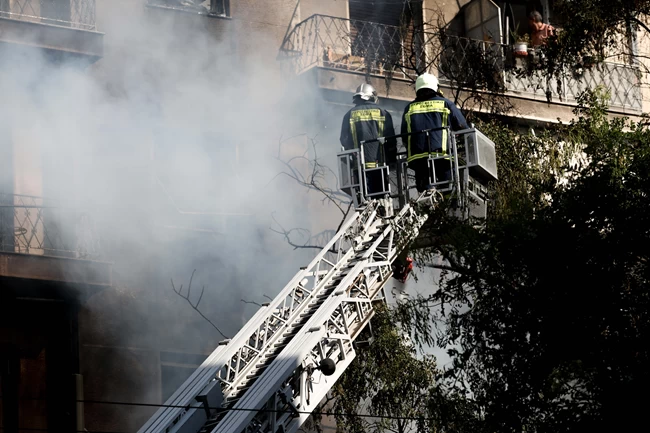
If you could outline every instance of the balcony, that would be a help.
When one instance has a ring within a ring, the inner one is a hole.
[[[147,7],[157,8],[189,13],[213,17],[219,17],[223,18],[230,17],[230,4],[229,0],[146,0]]]
[[[0,194],[0,279],[9,279],[14,282],[37,281],[55,283],[77,284],[85,286],[111,286],[110,264],[98,261],[101,255],[98,233],[93,224],[91,216],[86,210],[63,207],[39,197],[22,195]],[[32,283],[26,286],[30,292],[39,291],[39,286]]]
[[[568,72],[559,80],[548,80],[535,70],[535,61],[514,58],[510,46],[435,32],[417,34],[411,29],[320,15],[314,15],[296,25],[286,37],[280,50],[279,58],[283,63],[286,71],[295,74],[301,74],[315,68],[347,71],[412,81],[416,74],[416,70],[424,70],[427,65],[437,69],[442,85],[479,91],[502,91],[509,96],[546,102],[548,97],[557,102],[575,105],[577,95],[583,90],[601,85],[610,90],[610,108],[637,113],[642,110],[642,103],[638,69],[625,64],[605,63]]]
[[[439,37],[440,45],[437,63],[441,82],[457,87],[471,87],[473,83],[480,82],[484,83],[488,90],[505,90],[507,95],[544,101],[549,99],[573,105],[577,103],[577,96],[584,90],[602,86],[610,91],[610,109],[637,112],[642,111],[642,99],[638,69],[623,63],[606,62],[588,67],[581,66],[565,72],[559,79],[555,77],[547,79],[539,69],[540,58],[533,53],[525,57],[515,57],[511,46],[450,35],[443,35]]]
[[[406,67],[416,60],[417,53],[410,49],[411,43],[408,33],[398,27],[363,21],[346,19],[322,15],[314,15],[297,24],[286,37],[280,49],[280,59],[284,61],[289,71],[299,74],[315,66],[381,75],[396,75],[404,78],[408,75],[415,76],[414,69]]]
[[[91,61],[95,61],[103,56],[103,35],[96,31],[95,0],[0,0],[0,42],[25,47],[35,47],[40,48],[51,54],[68,54],[75,57],[85,58]]]
[[[47,201],[41,197],[21,195],[0,194],[0,251],[39,255],[44,255],[95,260],[100,257],[99,241],[96,229],[88,212],[78,209],[59,207],[56,203]]]

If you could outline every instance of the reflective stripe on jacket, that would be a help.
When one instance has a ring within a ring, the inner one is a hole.
[[[358,148],[361,141],[371,140],[379,137],[395,135],[391,114],[371,102],[364,102],[349,110],[344,117],[341,129],[341,133],[340,140],[343,147],[347,150]],[[396,139],[387,140],[384,150],[379,142],[366,143],[363,150],[366,162],[366,168],[376,167],[378,163],[392,162],[395,160],[396,146]]]
[[[466,120],[458,108],[450,101],[440,96],[435,96],[425,100],[416,100],[406,106],[402,121],[402,132],[409,133],[431,129],[442,128],[450,126],[455,130],[466,128]],[[448,131],[444,129],[427,133],[410,135],[406,140],[408,162],[433,155],[447,154]]]

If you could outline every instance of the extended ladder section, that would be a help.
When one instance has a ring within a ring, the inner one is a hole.
[[[462,205],[467,197],[478,204],[478,214],[484,214],[485,184],[496,177],[496,162],[493,143],[474,128],[448,135],[450,155],[428,155],[430,189],[411,201],[407,162],[403,154],[396,164],[397,191],[392,192],[389,168],[383,165],[366,170],[363,148],[344,151],[338,154],[341,189],[352,197],[356,210],[310,264],[298,272],[273,301],[263,305],[233,339],[221,342],[219,346],[138,432],[147,433],[295,433],[355,358],[355,341],[373,317],[375,303],[385,301],[384,287],[392,275],[392,264],[409,243],[415,240],[437,200],[447,194]],[[368,188],[371,175],[373,188]],[[378,138],[381,144],[387,138]]]
[[[190,433],[295,432],[324,397],[355,357],[355,340],[373,317],[373,303],[385,299],[384,286],[392,275],[391,264],[408,243],[417,237],[418,230],[426,220],[428,212],[416,213],[414,203],[424,203],[426,207],[435,205],[435,196],[432,191],[423,194],[412,204],[407,204],[396,215],[389,200],[367,200],[343,225],[339,231],[306,268],[301,269],[273,301],[263,305],[233,339],[224,341],[167,401],[141,429],[138,433]]]

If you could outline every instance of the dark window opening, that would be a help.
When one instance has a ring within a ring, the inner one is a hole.
[[[151,6],[167,8],[208,15],[213,16],[230,17],[230,0],[148,0],[148,5]]]
[[[548,4],[548,1],[529,1],[517,0],[519,1],[502,2],[500,6],[504,17],[504,29],[507,33],[507,40],[511,43],[515,42],[514,35],[521,36],[532,33],[529,27],[528,18],[529,14],[535,11],[539,12],[542,16],[543,22],[548,23],[548,7],[544,7],[543,3]]]
[[[66,304],[50,302],[18,301],[3,299],[0,303],[0,431],[5,432],[36,431],[69,431],[74,421],[76,407],[72,394],[71,380],[78,370],[78,353],[76,347],[72,313]]]
[[[555,6],[557,2],[556,0],[549,0],[546,2],[549,6],[545,6],[543,18],[545,23],[549,23],[556,28],[563,28],[567,20],[566,16],[560,14]]]
[[[554,0],[535,0],[531,1],[523,0],[500,1],[484,0],[471,0],[451,22],[449,28],[451,34],[461,35],[473,39],[506,43],[510,44],[514,43],[517,36],[531,35],[528,17],[531,12],[536,11],[540,13],[543,22],[550,24],[557,29],[560,29],[565,21],[564,17],[554,10]]]
[[[365,2],[349,2],[351,55],[362,58],[374,69],[389,69],[397,64],[412,68],[419,64],[420,56],[413,56],[414,52],[422,52],[421,37],[416,36],[423,30],[421,1],[396,2],[392,0],[377,0]]]
[[[510,43],[514,42],[514,34],[521,36],[532,33],[528,23],[528,17],[530,13],[535,11],[541,14],[543,23],[549,24],[559,30],[565,23],[565,17],[558,13],[553,4],[557,3],[553,0],[537,0],[533,1],[513,0],[514,1],[500,2],[498,4],[502,11],[504,31],[507,31],[507,39]]]
[[[403,16],[414,2],[397,2],[390,0],[374,0],[376,1],[356,2],[349,2],[349,14],[351,20],[356,20],[367,21],[386,25],[399,26]]]

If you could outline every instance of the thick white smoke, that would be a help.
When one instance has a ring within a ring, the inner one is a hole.
[[[317,94],[283,75],[275,59],[284,30],[276,26],[255,29],[244,22],[211,20],[146,9],[138,2],[98,2],[98,29],[105,33],[105,57],[89,67],[76,61],[58,62],[34,51],[3,54],[3,67],[0,71],[1,117],[5,131],[0,157],[13,162],[13,172],[3,186],[4,192],[44,196],[62,206],[87,209],[100,236],[100,259],[114,262],[114,287],[93,296],[82,304],[80,330],[82,365],[89,373],[103,371],[87,364],[103,359],[116,365],[106,368],[105,375],[128,375],[131,386],[112,388],[111,377],[89,378],[88,388],[96,397],[122,399],[130,392],[132,401],[159,401],[159,380],[152,371],[158,364],[157,351],[205,353],[223,337],[171,290],[170,279],[186,287],[193,269],[197,269],[191,290],[194,302],[205,285],[200,308],[227,336],[233,336],[257,307],[242,303],[240,299],[263,302],[265,294],[273,298],[301,264],[306,264],[313,252],[289,248],[282,236],[270,231],[273,215],[286,226],[318,230],[339,225],[336,210],[286,177],[273,178],[284,168],[277,161],[279,138],[297,136],[283,144],[282,159],[304,153],[316,128]],[[136,421],[117,421],[88,428],[133,430],[139,427]],[[331,155],[339,145],[320,140],[321,153]],[[124,348],[143,354],[137,363],[124,354]],[[340,118],[318,121],[338,129]],[[285,2],[287,25],[295,2]]]

